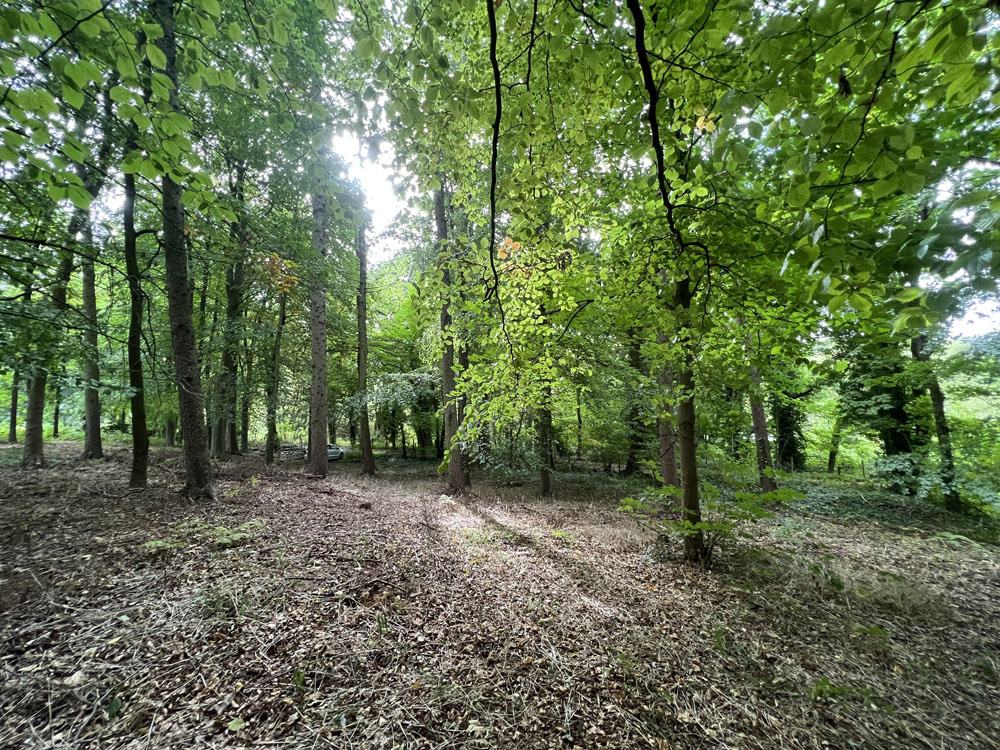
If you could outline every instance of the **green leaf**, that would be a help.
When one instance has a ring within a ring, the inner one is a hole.
[[[148,59],[153,66],[162,70],[167,68],[167,60],[165,54],[155,44],[145,44],[144,51]]]
[[[84,94],[67,82],[63,84],[62,91],[63,99],[72,107],[76,109],[82,108],[85,100]]]
[[[809,183],[803,181],[790,186],[786,198],[788,205],[794,208],[802,207],[809,201],[810,195],[810,188]]]
[[[230,721],[227,725],[227,729],[233,732],[237,732],[241,730],[245,727],[246,723],[244,719],[238,717]]]
[[[110,89],[109,94],[110,97],[113,101],[121,103],[129,101],[130,97],[130,94],[128,90],[121,86],[115,86]]]

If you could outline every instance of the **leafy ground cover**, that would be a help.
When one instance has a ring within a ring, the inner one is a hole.
[[[881,493],[815,482],[808,498],[754,530],[754,537],[719,553],[712,571],[654,557],[651,538],[618,509],[618,494],[610,483],[561,486],[554,500],[539,500],[530,487],[499,488],[479,483],[471,496],[443,497],[431,461],[382,466],[379,479],[362,481],[349,461],[323,481],[303,476],[299,463],[268,470],[256,456],[227,461],[218,472],[219,502],[198,505],[176,498],[182,460],[175,450],[156,450],[148,491],[127,491],[128,456],[115,454],[105,462],[76,462],[79,445],[62,444],[45,470],[26,471],[0,460],[0,745],[7,747],[665,748],[990,747],[1000,735],[1000,613],[998,549],[961,526],[924,528],[922,509]],[[864,517],[842,514],[848,491],[861,491],[869,502]]]

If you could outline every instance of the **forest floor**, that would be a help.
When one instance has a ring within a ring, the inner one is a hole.
[[[176,449],[154,449],[150,490],[127,491],[128,453],[119,449],[102,462],[77,461],[78,444],[50,445],[49,469],[16,469],[16,446],[0,449],[0,747],[37,748],[175,748],[214,747],[377,748],[988,748],[1000,737],[1000,552],[964,527],[945,527],[938,512],[858,485],[805,478],[811,496],[759,525],[751,538],[720,552],[712,571],[650,558],[651,536],[618,509],[622,488],[568,476],[552,500],[539,499],[532,488],[477,487],[469,497],[444,497],[430,461],[381,466],[378,479],[361,480],[356,463],[336,462],[325,480],[307,477],[298,463],[267,470],[256,456],[220,463],[217,503],[194,504],[178,498],[182,459]],[[846,507],[865,508],[865,517],[846,518]]]

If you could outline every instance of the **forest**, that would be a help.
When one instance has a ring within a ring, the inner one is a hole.
[[[0,12],[0,434],[0,685],[0,748],[277,747],[302,748],[992,748],[1000,741],[1000,2],[980,0],[6,0]]]

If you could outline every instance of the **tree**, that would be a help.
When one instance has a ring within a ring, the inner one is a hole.
[[[375,465],[370,430],[368,402],[368,360],[367,305],[368,292],[367,277],[367,249],[365,243],[365,228],[363,223],[358,231],[357,246],[357,255],[359,266],[359,285],[357,299],[358,333],[358,396],[360,407],[360,438],[362,454],[362,475],[375,476]]]

